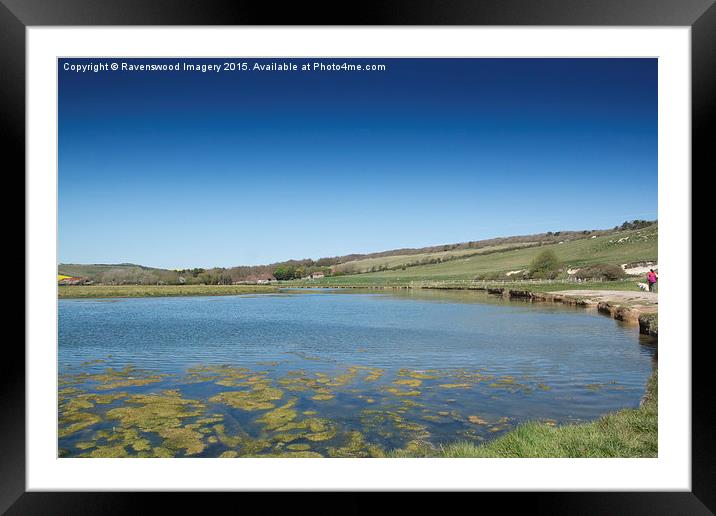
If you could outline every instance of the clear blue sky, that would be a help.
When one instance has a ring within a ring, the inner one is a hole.
[[[59,260],[64,263],[132,263],[171,268],[246,265],[475,240],[548,231],[613,227],[628,219],[657,217],[657,59],[410,59],[330,60],[337,62],[386,64],[383,72],[86,72],[64,71],[64,63],[85,64],[102,60],[71,59],[59,61]],[[220,64],[226,59],[137,59],[124,62]]]

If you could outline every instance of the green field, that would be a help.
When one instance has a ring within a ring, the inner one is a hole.
[[[480,255],[475,255],[434,264],[409,267],[402,269],[369,273],[328,277],[310,282],[312,286],[357,286],[380,285],[401,285],[416,281],[435,280],[470,280],[481,274],[513,271],[527,269],[537,254],[546,249],[552,249],[565,267],[570,268],[602,263],[620,265],[626,263],[645,261],[656,261],[658,256],[658,227],[654,225],[643,229],[626,231],[609,235],[575,240],[552,244]],[[305,282],[294,282],[294,284],[309,284]],[[637,280],[632,284],[635,289]]]
[[[496,458],[542,458],[563,457],[580,458],[635,457],[658,457],[658,374],[655,370],[648,382],[643,405],[636,409],[627,409],[606,415],[591,423],[566,425],[555,427],[543,423],[531,422],[523,424],[492,442],[482,445],[466,442],[457,442],[434,448],[424,443],[416,443],[403,450],[397,450],[391,453],[391,457]]]
[[[105,285],[89,286],[58,286],[58,298],[111,298],[134,297],[158,297],[181,296],[213,296],[270,293],[279,291],[276,287],[259,285],[127,285],[113,286]]]
[[[491,254],[497,252],[503,252],[514,249],[539,245],[539,242],[526,242],[522,243],[500,244],[474,249],[459,249],[426,253],[389,256],[380,257],[349,261],[336,266],[335,271],[343,273],[364,273],[382,269],[398,269],[404,267],[411,267],[429,264],[433,262],[444,262],[484,254]]]

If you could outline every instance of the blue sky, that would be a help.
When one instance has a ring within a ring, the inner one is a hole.
[[[547,231],[608,228],[634,218],[653,219],[657,217],[657,60],[651,59],[336,59],[323,61],[386,64],[382,72],[190,72],[178,71],[82,73],[64,70],[64,63],[85,64],[99,60],[72,59],[59,61],[59,258],[62,263],[132,263],[171,268],[245,265],[449,243]],[[220,64],[226,59],[124,59],[116,62]],[[243,60],[250,63],[291,62],[302,64],[308,60]]]

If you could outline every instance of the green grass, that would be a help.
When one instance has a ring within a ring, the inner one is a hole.
[[[501,244],[476,248],[460,249],[403,255],[393,255],[349,261],[336,266],[336,270],[347,274],[354,273],[365,273],[383,268],[390,269],[399,269],[403,267],[414,267],[434,261],[444,262],[472,256],[504,252],[513,249],[534,246],[538,244],[537,242],[518,242],[520,243]]]
[[[393,270],[371,273],[329,277],[311,282],[312,286],[333,286],[404,285],[412,281],[435,280],[461,280],[472,279],[481,274],[527,269],[536,255],[545,249],[553,249],[562,264],[568,267],[577,267],[601,263],[620,264],[641,261],[657,261],[658,252],[658,227],[654,225],[640,230],[625,231],[610,235],[569,241],[559,244],[553,244],[459,258],[441,263],[408,267],[404,270]],[[595,288],[593,284],[580,288]],[[634,280],[634,286],[643,279]]]
[[[480,445],[469,442],[457,442],[433,448],[426,444],[391,452],[390,457],[499,458],[533,458],[562,457],[581,458],[634,457],[658,457],[658,374],[655,370],[648,382],[644,403],[638,409],[627,409],[606,415],[591,423],[577,424],[554,427],[541,423],[531,422],[520,425],[516,429],[489,443]]]
[[[117,286],[94,285],[90,286],[58,286],[58,298],[104,298],[127,297],[157,297],[180,296],[211,296],[268,293],[277,292],[277,288],[273,286],[243,285],[126,285]]]

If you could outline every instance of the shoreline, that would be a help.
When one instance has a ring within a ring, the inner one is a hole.
[[[249,294],[278,293],[280,289],[276,286],[262,285],[151,285],[147,286],[141,285],[94,285],[90,286],[58,286],[58,299],[101,299],[124,298],[181,297],[212,296],[225,296]]]

